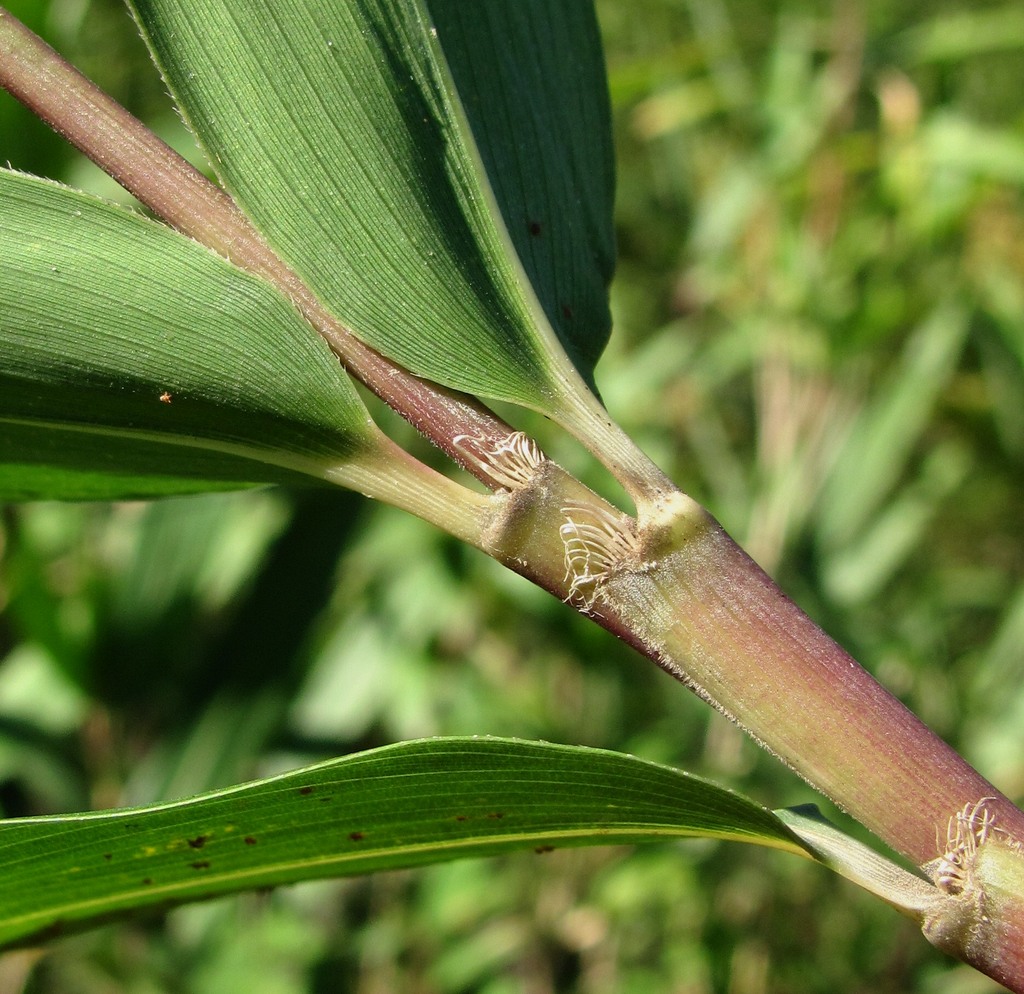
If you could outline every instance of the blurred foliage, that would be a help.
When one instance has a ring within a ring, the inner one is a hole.
[[[597,379],[611,411],[682,486],[701,499],[815,618],[1011,797],[1024,798],[1024,551],[1018,531],[1024,500],[1024,16],[1015,2],[755,0],[600,0],[617,126],[619,267],[613,300],[616,330]],[[810,791],[705,706],[564,606],[417,522],[347,494],[263,492],[112,506],[39,504],[5,509],[0,530],[0,805],[8,816],[173,798],[404,737],[453,733],[509,734],[622,749],[733,783],[772,807],[810,799]],[[295,888],[188,908],[0,960],[0,989],[36,992],[357,992],[361,994],[669,994],[866,991],[981,992],[993,985],[936,955],[895,913],[809,864],[737,846],[703,843],[640,849],[554,852]],[[22,0],[8,5],[181,149],[189,143],[116,0]],[[111,186],[2,96],[0,157],[19,167],[111,194]],[[552,454],[600,487],[606,484],[574,447],[527,418]]]

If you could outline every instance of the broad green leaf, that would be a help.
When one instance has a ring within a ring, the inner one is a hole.
[[[318,878],[344,876],[526,849],[542,854],[552,847],[621,844],[697,836],[752,842],[808,856],[809,851],[773,813],[724,788],[666,767],[607,751],[504,739],[466,738],[413,741],[362,753],[269,779],[174,803],[139,809],[0,822],[0,863],[5,884],[0,890],[0,944],[9,945],[84,927],[141,909],[198,900],[227,893]]]
[[[593,7],[590,2],[552,3],[548,0],[427,0],[455,83],[514,246],[554,329],[580,372],[589,379],[611,333],[607,288],[614,268],[615,247],[613,222],[614,166],[609,104],[602,48]]]
[[[553,331],[515,253],[427,10],[420,0],[363,0],[341,3],[301,0],[137,0],[131,5],[172,91],[222,180],[270,243],[354,333],[418,375],[475,394],[524,404],[557,416],[561,396],[585,389]],[[488,161],[498,169],[525,170],[549,153],[555,134],[538,148],[533,134],[521,131],[531,106],[545,108],[536,126],[544,128],[575,113],[570,105],[556,114],[549,105],[568,98],[586,115],[565,138],[594,130],[586,145],[574,153],[601,179],[588,179],[565,152],[529,182],[502,184],[502,197],[516,227],[548,223],[548,239],[566,237],[566,246],[526,256],[532,266],[558,267],[540,281],[552,309],[595,322],[594,343],[607,333],[607,307],[596,298],[609,267],[607,148],[606,122],[599,111],[604,82],[590,13],[555,18],[538,2],[514,11],[512,0],[487,0],[493,14],[466,33],[470,10],[448,15],[455,53],[469,45],[498,44],[489,32],[509,29],[514,37],[505,58],[529,59],[531,46],[546,50],[537,65],[500,77],[525,89],[498,97],[499,80],[490,81],[473,116],[489,121]],[[602,199],[554,213],[553,203],[566,196]],[[480,60],[458,74],[467,86],[485,70]],[[556,78],[546,71],[561,57],[568,63]],[[526,105],[518,114],[506,112],[511,100]],[[555,89],[571,77],[570,94]]]
[[[324,343],[277,291],[172,230],[76,191],[24,175],[0,171],[0,497],[101,498],[151,495],[294,479],[340,464],[372,443],[374,429],[351,384]]]

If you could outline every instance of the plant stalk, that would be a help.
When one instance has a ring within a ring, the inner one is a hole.
[[[1024,994],[1024,813],[956,753],[805,615],[698,504],[678,492],[663,500],[644,527],[590,494],[553,464],[511,497],[492,526],[491,554],[563,598],[656,663],[746,730],[755,740],[931,878],[941,899],[922,923],[927,940],[1015,991]],[[549,570],[560,543],[566,569],[560,582]],[[548,575],[536,575],[535,564],[547,564]]]
[[[744,727],[757,740],[818,789],[845,808],[888,845],[921,867],[940,856],[936,832],[945,840],[949,818],[966,805],[988,797],[991,814],[1004,829],[1024,841],[1024,814],[918,719],[789,600],[776,585],[700,506],[679,495],[674,513],[642,536],[635,561],[623,564],[605,585],[604,596],[632,619],[650,654]]]

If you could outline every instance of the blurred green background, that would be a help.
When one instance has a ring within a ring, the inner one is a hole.
[[[601,0],[619,155],[617,329],[597,377],[610,410],[685,489],[701,499],[810,614],[1012,798],[1024,799],[1024,119],[1024,10],[1019,3],[862,0]],[[181,796],[405,737],[490,732],[608,747],[681,766],[733,785],[771,807],[814,800],[812,792],[686,691],[559,603],[416,521],[343,493],[261,491],[142,504],[6,506],[0,524],[0,804],[7,816],[139,803]],[[262,893],[174,911],[0,959],[0,992],[206,992],[404,994],[732,994],[911,991],[960,994],[996,987],[931,950],[908,921],[822,871],[792,858],[730,844],[691,844],[525,855]],[[180,149],[190,143],[116,0],[24,1],[7,5]],[[114,196],[116,188],[0,94],[0,161]],[[600,487],[605,482],[576,448],[530,421],[552,455]]]

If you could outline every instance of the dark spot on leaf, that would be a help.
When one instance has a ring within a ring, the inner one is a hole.
[[[364,837],[364,833],[358,831],[354,831],[349,834],[350,840],[355,841],[361,841]]]
[[[459,822],[464,822],[468,820],[468,816],[464,815],[455,815],[455,820]]]
[[[329,803],[332,801],[332,797],[328,796],[322,796],[319,800],[320,803]]]
[[[543,846],[536,847],[534,851],[538,854],[542,854],[549,853],[554,851],[555,847],[551,845],[541,845]]]
[[[152,878],[147,877],[142,879],[142,884],[145,886],[149,886],[153,884]]]
[[[103,855],[103,859],[107,861],[109,861],[113,858],[111,853],[104,853]]]
[[[574,313],[571,307],[567,304],[562,304],[561,309],[563,315],[566,319],[570,321],[574,319]]]
[[[189,865],[194,869],[199,870],[208,869],[211,865],[209,861],[204,860],[200,861],[193,862]]]
[[[203,847],[207,840],[207,836],[200,835],[193,839],[188,839],[188,846],[193,849],[199,849]]]
[[[505,816],[503,812],[493,812],[495,813],[490,813],[486,816],[490,819],[497,819],[495,820],[501,819]]]
[[[530,234],[536,237],[541,235],[542,229],[541,223],[535,220],[531,220],[528,225]]]
[[[300,795],[307,796],[313,792],[314,788],[308,785],[306,786],[300,787],[298,791]]]
[[[257,844],[257,839],[252,836],[245,836],[244,841],[245,845],[250,846]]]

